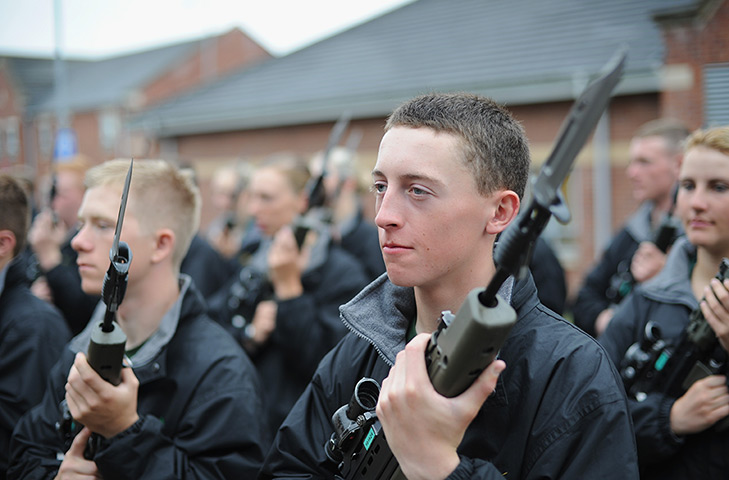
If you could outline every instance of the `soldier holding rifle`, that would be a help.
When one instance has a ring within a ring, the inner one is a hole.
[[[352,331],[322,362],[308,387],[282,425],[264,465],[262,478],[332,478],[339,474],[336,464],[327,458],[324,447],[334,429],[330,416],[351,398],[356,383],[365,375],[383,384],[376,409],[389,445],[408,479],[481,478],[637,478],[637,460],[627,404],[617,373],[602,349],[594,340],[540,304],[530,275],[505,282],[500,294],[515,309],[518,320],[496,359],[463,394],[449,399],[436,393],[426,371],[424,351],[444,309],[456,312],[470,291],[486,284],[496,271],[493,253],[496,238],[516,217],[529,173],[529,150],[523,129],[508,111],[488,99],[470,94],[434,94],[418,97],[399,107],[388,119],[373,174],[377,224],[387,272],[340,309],[343,321]]]

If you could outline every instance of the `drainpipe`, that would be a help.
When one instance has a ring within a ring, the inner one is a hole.
[[[612,235],[611,219],[612,215],[611,206],[612,202],[610,143],[609,109],[606,109],[597,124],[593,139],[593,171],[592,175],[593,193],[593,223],[594,245],[594,258],[598,259],[607,245]]]

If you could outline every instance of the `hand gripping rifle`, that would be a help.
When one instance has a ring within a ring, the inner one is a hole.
[[[570,170],[576,157],[607,106],[612,92],[622,75],[626,52],[622,48],[604,69],[604,73],[589,85],[576,101],[562,127],[554,148],[533,185],[531,203],[505,231],[495,250],[496,273],[485,289],[475,289],[470,292],[456,315],[448,311],[442,313],[440,326],[433,334],[425,353],[429,376],[436,391],[447,397],[454,397],[465,391],[494,359],[516,321],[516,311],[496,293],[509,276],[518,276],[524,273],[529,263],[532,247],[552,215],[564,222],[569,220],[569,212],[558,190]],[[331,419],[336,430],[324,447],[327,457],[336,463],[342,479],[405,479],[402,472],[386,441],[382,428],[374,412],[380,387],[374,379],[365,378],[359,381],[350,402],[336,411]]]
[[[654,235],[653,242],[660,251],[665,254],[669,248],[679,236],[680,223],[680,219],[674,216],[675,205],[679,186],[675,186],[672,195],[672,202],[668,211],[663,217]],[[632,290],[636,282],[630,270],[632,257],[619,263],[617,270],[609,280],[609,284],[605,294],[606,297],[613,306],[619,304]]]
[[[131,250],[126,242],[120,242],[120,237],[126,205],[130,187],[133,164],[133,159],[129,167],[123,190],[115,231],[113,243],[109,253],[110,259],[110,265],[105,275],[102,288],[102,297],[106,307],[104,319],[94,326],[91,335],[87,352],[87,360],[91,367],[106,381],[116,386],[121,383],[121,372],[127,337],[115,320],[119,305],[122,301],[126,291],[128,273],[132,258]],[[72,439],[80,429],[71,417],[64,399],[62,403],[62,412],[63,416],[62,429],[67,442]],[[85,454],[86,459],[91,459],[97,449],[99,438],[94,433],[89,440]]]
[[[626,352],[620,366],[620,371],[628,396],[640,402],[644,401],[650,392],[660,392],[672,398],[678,398],[684,394],[694,382],[707,376],[721,373],[727,366],[727,354],[721,346],[714,332],[706,320],[699,305],[690,314],[688,323],[675,345],[662,340],[660,327],[651,321],[646,324],[643,340],[632,345]],[[715,278],[723,282],[729,273],[729,259],[723,257]],[[729,427],[729,417],[725,417],[717,423],[715,428],[720,431]]]

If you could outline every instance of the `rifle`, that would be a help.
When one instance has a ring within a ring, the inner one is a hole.
[[[308,200],[307,212],[295,220],[293,225],[295,238],[300,249],[308,231],[317,223],[310,218],[309,212],[318,212],[319,220],[324,220],[325,215],[323,209],[327,203],[327,194],[324,181],[327,175],[327,169],[331,152],[339,143],[346,129],[350,122],[351,117],[349,113],[345,112],[339,118],[331,130],[329,138],[322,157],[322,164],[321,171],[319,175],[310,179],[305,188]]]
[[[91,335],[87,352],[87,360],[91,367],[106,381],[116,386],[121,383],[121,372],[125,350],[126,336],[115,320],[119,305],[122,301],[126,291],[128,273],[132,258],[132,253],[128,243],[120,241],[120,237],[126,205],[130,187],[133,164],[133,159],[130,164],[123,190],[115,231],[113,243],[109,253],[110,265],[105,275],[102,288],[102,297],[106,307],[104,319],[94,326]],[[64,399],[61,406],[63,420],[59,428],[63,433],[68,447],[82,427],[74,422]],[[92,434],[84,454],[87,459],[92,459],[97,450],[100,439],[97,434]]]
[[[231,285],[225,298],[225,303],[220,310],[220,320],[230,324],[234,331],[233,336],[250,351],[256,349],[249,341],[252,336],[251,323],[256,307],[262,300],[272,297],[273,290],[267,275],[249,266],[245,266],[240,271],[237,278]],[[305,187],[308,200],[307,212],[320,210],[326,204],[326,194],[323,181],[326,176],[328,159],[332,150],[339,142],[350,121],[350,115],[346,112],[337,120],[330,133],[323,157],[321,174],[309,180]],[[316,226],[317,222],[308,215],[302,215],[293,221],[292,227],[298,247],[301,248],[308,231]]]
[[[119,242],[132,174],[133,160],[131,161],[123,192],[112,246],[110,250],[110,265],[105,275],[102,290],[102,296],[106,306],[104,319],[96,325],[92,333],[88,349],[88,362],[97,373],[108,382],[116,386],[121,382],[121,374],[122,362],[125,350],[126,336],[119,326],[115,321],[118,308],[126,292],[128,273],[132,258],[131,250],[126,242]]]
[[[672,398],[678,398],[684,394],[694,382],[707,376],[717,374],[725,368],[727,361],[727,355],[704,316],[699,305],[690,314],[688,323],[675,344],[670,344],[661,338],[661,329],[652,321],[646,324],[644,338],[629,347],[621,363],[620,372],[627,392],[630,397],[640,402],[644,401],[650,392],[660,392]],[[723,257],[716,278],[723,282],[729,271],[729,259]],[[723,430],[729,426],[729,416],[716,423],[717,430]]]
[[[680,228],[680,220],[674,216],[674,212],[678,188],[677,186],[673,189],[671,206],[666,214],[662,219],[652,241],[661,252],[667,253],[668,249],[674,242],[678,236]],[[614,305],[619,304],[632,290],[636,282],[630,270],[631,262],[630,260],[623,260],[618,266],[617,272],[610,278],[608,287],[606,291],[606,298]]]
[[[516,321],[516,312],[497,293],[509,276],[521,276],[526,272],[534,243],[553,214],[561,222],[569,221],[570,216],[559,189],[572,167],[574,160],[608,104],[612,91],[621,77],[626,54],[622,48],[605,67],[603,74],[589,85],[575,102],[562,126],[553,150],[533,184],[532,199],[529,205],[504,232],[495,250],[494,257],[497,268],[493,277],[484,290],[477,288],[470,292],[455,316],[449,311],[442,312],[439,327],[432,335],[425,353],[428,373],[435,390],[446,397],[454,397],[465,391],[494,359]],[[359,382],[349,403],[336,411],[332,418],[335,430],[324,447],[327,457],[337,464],[342,479],[405,479],[403,474],[387,443],[382,427],[374,413],[379,386],[373,379],[364,379]]]

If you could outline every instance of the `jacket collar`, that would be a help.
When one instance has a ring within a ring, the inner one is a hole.
[[[340,317],[345,326],[356,335],[370,343],[389,366],[394,365],[396,354],[405,348],[408,327],[416,312],[414,292],[413,287],[400,287],[391,283],[385,273],[366,287],[348,303],[340,307]],[[519,307],[513,301],[521,303],[527,298],[517,292],[513,296],[514,279],[510,276],[499,291],[499,295],[511,302],[515,309]]]
[[[202,301],[194,288],[191,288],[192,282],[191,277],[185,274],[180,274],[180,293],[177,300],[165,314],[158,328],[145,342],[130,362],[133,366],[135,372],[141,384],[166,375],[166,346],[174,335],[182,318],[199,315],[204,311]],[[81,352],[86,353],[93,329],[104,317],[106,307],[102,300],[97,306],[89,322],[83,331],[70,341],[69,347],[74,353]]]
[[[696,256],[696,247],[691,244],[686,237],[680,237],[676,241],[668,254],[664,268],[654,277],[646,282],[640,287],[644,295],[650,299],[665,303],[677,304],[683,304],[693,309],[697,307],[698,303],[691,290],[690,279],[691,272]]]
[[[626,221],[625,228],[627,232],[635,241],[639,243],[643,241],[650,241],[653,237],[652,233],[651,216],[654,206],[652,202],[648,201],[641,204],[636,212]]]

